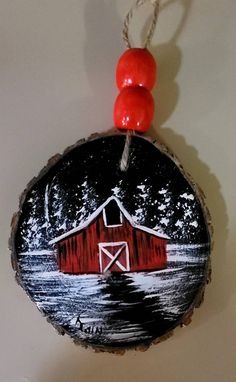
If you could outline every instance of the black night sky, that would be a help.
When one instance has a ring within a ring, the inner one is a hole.
[[[119,165],[125,142],[125,135],[111,135],[85,142],[66,154],[63,158],[40,179],[28,193],[23,206],[16,237],[18,251],[26,251],[40,249],[50,249],[48,242],[58,236],[77,226],[84,221],[110,196],[114,195],[119,198],[136,223],[152,228],[165,233],[171,238],[171,243],[183,243],[188,244],[207,243],[210,239],[200,203],[189,184],[173,161],[153,144],[139,136],[132,136],[129,167],[125,173],[121,171]]]

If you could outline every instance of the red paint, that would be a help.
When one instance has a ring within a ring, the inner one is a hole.
[[[152,96],[150,92],[144,88],[140,87],[129,87],[123,89],[118,96],[115,103],[114,108],[114,123],[117,128],[134,130],[139,132],[143,132],[147,131],[150,127],[154,114],[154,101]]]
[[[116,78],[117,86],[120,90],[126,87],[135,86],[140,86],[150,90],[154,87],[156,80],[156,75],[157,69],[155,59],[147,49],[137,48],[132,48],[125,51],[118,61],[116,72]]]
[[[123,224],[118,227],[107,227],[104,225],[102,213],[99,214],[95,220],[86,228],[68,237],[63,239],[57,243],[58,259],[58,263],[60,271],[67,273],[77,274],[82,273],[100,273],[99,254],[99,243],[126,242],[128,246],[129,253],[130,271],[158,270],[166,267],[167,261],[166,249],[167,239],[160,238],[154,235],[133,227],[123,215]],[[127,264],[124,250],[119,259],[121,264],[124,266]],[[122,272],[115,262],[108,271],[117,272]],[[106,263],[105,266],[110,262],[105,259]],[[104,271],[104,264],[101,270]]]

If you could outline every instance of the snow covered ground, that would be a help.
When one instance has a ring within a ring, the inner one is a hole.
[[[57,325],[62,325],[71,335],[95,344],[101,343],[115,346],[130,345],[146,340],[150,340],[161,335],[176,324],[192,302],[205,277],[209,249],[208,245],[194,245],[190,246],[168,245],[168,265],[165,270],[150,272],[142,272],[119,274],[66,275],[58,271],[55,254],[48,251],[38,251],[19,254],[20,275],[25,288],[39,308]]]

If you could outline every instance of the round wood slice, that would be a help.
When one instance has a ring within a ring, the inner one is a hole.
[[[101,350],[120,352],[128,348],[146,349],[152,342],[157,342],[169,335],[176,326],[189,323],[193,310],[201,301],[205,285],[209,277],[210,240],[209,217],[202,196],[197,187],[184,172],[178,162],[163,145],[150,139],[135,135],[131,140],[129,163],[127,171],[120,171],[120,162],[125,142],[125,134],[109,133],[101,136],[95,135],[79,142],[61,155],[54,156],[38,177],[32,180],[20,200],[20,209],[13,219],[10,243],[13,263],[17,280],[40,310],[61,334],[67,333],[75,342]]]

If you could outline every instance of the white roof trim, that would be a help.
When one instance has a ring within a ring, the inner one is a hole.
[[[70,235],[75,233],[87,227],[103,210],[106,206],[111,200],[115,200],[116,202],[123,214],[132,226],[143,231],[156,236],[160,238],[169,239],[171,239],[167,235],[160,233],[159,232],[141,225],[136,224],[133,220],[131,216],[123,206],[120,201],[119,199],[114,196],[111,196],[93,213],[90,216],[84,223],[77,227],[76,227],[69,231],[55,238],[48,243],[50,244],[54,244]]]

